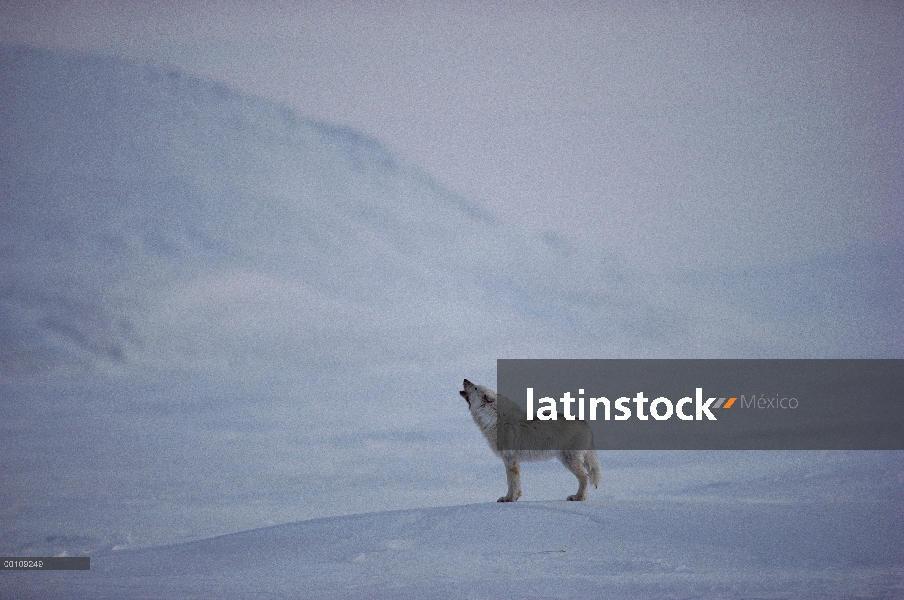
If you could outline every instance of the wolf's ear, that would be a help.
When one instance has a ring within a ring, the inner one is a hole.
[[[495,398],[488,396],[490,395],[485,394],[484,397],[485,402],[489,404],[489,403],[493,403],[495,400]]]

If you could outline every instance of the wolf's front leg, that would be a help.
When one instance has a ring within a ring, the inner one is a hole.
[[[508,491],[507,495],[498,499],[498,502],[515,502],[522,495],[520,483],[520,470],[517,461],[513,460],[505,460],[505,463],[507,475]]]

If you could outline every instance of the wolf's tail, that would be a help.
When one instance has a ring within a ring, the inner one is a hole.
[[[584,460],[585,466],[588,472],[590,481],[594,484],[595,488],[597,488],[602,479],[602,466],[599,461],[595,450],[590,450],[584,453]]]

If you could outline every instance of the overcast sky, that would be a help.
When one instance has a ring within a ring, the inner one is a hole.
[[[4,2],[0,8],[0,40],[173,65],[192,75],[223,81],[240,90],[288,104],[307,116],[353,127],[379,139],[404,160],[429,172],[446,186],[531,232],[554,231],[566,241],[624,254],[652,269],[763,265],[877,244],[901,245],[904,240],[904,58],[904,9],[900,3],[698,3],[590,6],[586,3],[289,3],[255,2]]]

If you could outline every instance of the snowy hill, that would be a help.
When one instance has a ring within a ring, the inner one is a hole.
[[[900,513],[887,512],[882,505],[815,502],[807,504],[648,501],[628,503],[591,501],[586,503],[553,502],[505,504],[492,503],[347,516],[294,523],[161,548],[92,556],[90,572],[6,573],[17,597],[68,598],[166,598],[265,597],[342,598],[566,598],[571,597],[648,598],[704,597],[709,598],[892,598],[904,593],[900,556],[904,550]],[[871,518],[851,521],[849,511],[872,508]]]
[[[378,337],[381,327],[365,317],[379,312],[383,321],[398,319],[390,307],[415,318],[430,319],[427,303],[455,295],[451,282],[475,257],[464,232],[486,232],[487,216],[416,171],[402,166],[376,142],[352,131],[307,121],[276,105],[238,96],[223,87],[181,76],[94,58],[52,55],[26,49],[7,49],[2,55],[2,136],[2,178],[3,301],[5,309],[4,371],[36,373],[59,364],[88,359],[117,363],[154,358],[160,337],[182,334],[175,351],[186,361],[212,352],[183,338],[192,335],[220,339],[192,327],[227,330],[217,317],[265,319],[291,312],[290,321],[255,324],[268,343],[337,318]],[[229,314],[238,304],[248,305],[245,315]],[[151,318],[138,319],[137,312],[151,312]],[[161,312],[160,301],[177,314]]]

